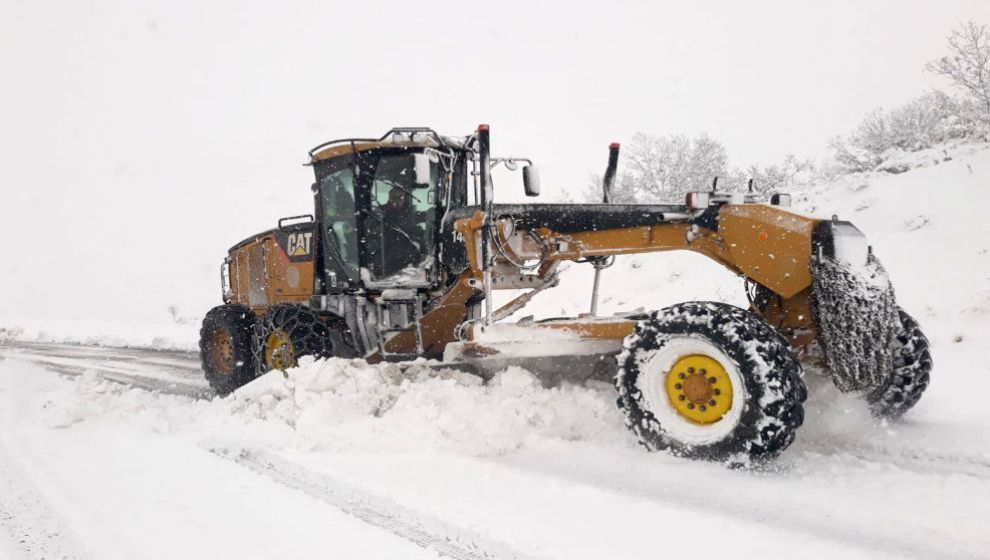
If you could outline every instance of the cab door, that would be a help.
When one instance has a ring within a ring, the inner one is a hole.
[[[316,222],[322,230],[317,234],[321,236],[323,251],[323,271],[325,284],[329,290],[360,286],[360,250],[357,223],[358,210],[355,203],[355,175],[351,156],[345,156],[332,161],[330,165],[322,170],[317,182],[319,209],[322,218]]]

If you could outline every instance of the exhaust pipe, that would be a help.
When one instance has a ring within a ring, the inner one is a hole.
[[[612,194],[617,167],[620,145],[619,143],[612,143],[609,147],[609,155],[608,164],[603,179],[603,203],[607,204],[612,202]]]
[[[617,168],[620,145],[619,143],[612,143],[609,147],[609,157],[607,167],[603,179],[603,203],[610,204],[612,201],[612,194]],[[591,317],[597,316],[600,283],[602,270],[610,265],[614,262],[614,258],[593,257],[588,259],[595,268],[590,310]]]

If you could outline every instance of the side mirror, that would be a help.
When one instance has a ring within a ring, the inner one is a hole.
[[[534,197],[540,195],[540,179],[538,171],[535,166],[528,165],[523,167],[523,181],[525,193],[527,196]]]
[[[424,187],[428,187],[431,183],[431,158],[428,154],[422,153],[415,153],[413,156],[414,162],[415,182],[417,186]]]

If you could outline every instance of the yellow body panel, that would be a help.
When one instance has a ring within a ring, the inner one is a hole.
[[[516,263],[541,254],[546,261],[537,273],[541,281],[547,279],[560,261],[594,257],[676,250],[689,250],[705,255],[736,273],[762,284],[776,294],[763,313],[768,322],[788,336],[795,347],[811,342],[816,336],[810,306],[812,230],[819,220],[793,213],[779,207],[759,204],[724,204],[719,211],[717,231],[685,221],[643,226],[561,234],[545,228],[534,230],[544,242],[545,253],[525,232],[514,232],[519,237],[514,245],[506,240],[506,250]],[[278,243],[276,232],[267,232],[232,249],[230,266],[232,302],[248,306],[258,314],[277,302],[306,302],[312,292],[315,269],[313,260],[293,261]],[[447,343],[457,340],[456,333],[466,318],[468,301],[477,295],[482,274],[479,255],[483,216],[480,212],[454,223],[454,230],[464,238],[469,267],[452,286],[434,296],[439,299],[422,318],[423,350],[426,357],[440,357]],[[633,332],[635,320],[596,321],[575,320],[536,324],[543,328],[568,329],[587,339],[622,339]],[[397,334],[386,343],[388,352],[407,353],[415,350],[415,335],[411,332]],[[314,160],[332,157],[352,147],[347,144],[328,148],[314,155]],[[499,273],[514,274],[519,271],[505,260],[496,262],[495,285],[499,284]],[[355,144],[361,150],[379,147],[377,143]]]
[[[230,251],[230,261],[231,302],[249,307],[256,312],[263,312],[268,306],[282,302],[306,302],[312,294],[314,282],[314,264],[313,259],[293,262],[277,241],[274,233],[262,235],[238,246]]]

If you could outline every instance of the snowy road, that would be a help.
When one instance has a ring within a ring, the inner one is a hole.
[[[115,348],[95,346],[0,340],[0,357],[32,362],[63,374],[77,375],[89,370],[99,371],[104,378],[149,390],[199,397],[212,396],[212,392],[205,381],[200,366],[198,353],[173,350],[156,350],[137,348]]]
[[[859,417],[853,405],[821,390],[796,445],[768,471],[737,471],[641,452],[612,413],[610,387],[544,389],[508,374],[491,388],[450,380],[403,379],[396,387],[365,384],[353,393],[299,378],[295,386],[274,376],[232,399],[212,400],[198,373],[196,357],[187,353],[6,342],[0,350],[0,558],[194,558],[222,556],[249,558],[375,557],[550,558],[655,557],[657,551],[726,553],[745,558],[985,558],[990,546],[990,457],[982,426],[929,414],[896,426],[877,426]],[[347,371],[371,378],[379,369],[338,364],[315,372],[329,377]],[[372,413],[356,409],[355,394],[381,395]],[[533,411],[552,402],[557,407],[543,415]]]

